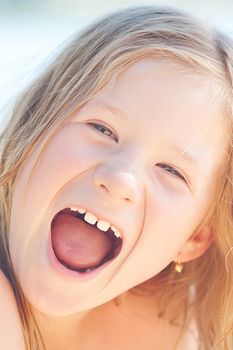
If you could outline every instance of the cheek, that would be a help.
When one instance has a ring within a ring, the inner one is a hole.
[[[175,190],[171,188],[163,188],[158,186],[155,190],[150,192],[150,196],[148,198],[148,208],[145,220],[145,229],[146,233],[142,237],[143,244],[145,247],[145,256],[153,255],[153,250],[158,256],[158,261],[164,261],[165,265],[170,262],[165,259],[171,259],[172,261],[174,255],[187,240],[195,230],[204,216],[209,204],[208,200],[206,200],[206,196],[200,197],[191,195],[191,192],[184,190]]]
[[[42,153],[39,159],[37,159],[36,151],[31,157],[25,165],[17,181],[16,190],[13,197],[17,198],[18,203],[23,202],[24,210],[30,210],[32,215],[33,203],[36,203],[37,211],[39,207],[43,207],[50,203],[62,188],[67,184],[76,176],[88,170],[95,162],[93,150],[88,145],[81,133],[77,135],[71,127],[72,126],[66,125],[53,139]]]
[[[146,214],[142,231],[139,239],[133,249],[126,262],[123,266],[124,270],[125,282],[130,288],[147,280],[156,275],[169,265],[194,229],[196,221],[194,210],[190,203],[186,202],[174,194],[172,197],[160,197],[158,191],[156,198],[149,197],[147,203],[148,207]],[[129,282],[128,276],[130,276],[130,280]]]
[[[179,180],[172,179],[172,181],[156,181],[149,194],[148,199],[148,217],[149,215],[152,221],[156,215],[156,221],[160,221],[160,217],[162,222],[166,224],[170,222],[170,223],[178,221],[181,225],[183,220],[187,217],[187,213],[191,213],[195,204],[195,201],[191,193],[186,184],[174,183]],[[164,177],[171,176],[166,174],[165,174]]]
[[[10,243],[12,258],[17,257],[20,252],[26,251],[31,237],[40,219],[46,212],[51,203],[65,186],[76,176],[90,168],[95,162],[91,156],[94,153],[89,149],[81,135],[77,135],[67,126],[62,129],[60,133],[56,135],[38,159],[39,145],[18,174],[13,191],[11,216],[10,227]],[[77,142],[78,137],[81,142]],[[22,249],[18,249],[19,244]]]
[[[138,243],[134,249],[133,256],[134,262],[130,266],[134,266],[134,270],[129,270],[134,286],[156,275],[171,263],[181,248],[195,229],[198,222],[198,217],[193,204],[189,201],[182,199],[178,196],[173,195],[172,197],[162,198],[158,196],[154,199],[148,202],[148,207],[151,209],[147,211],[143,232]],[[137,271],[135,276],[133,271]]]
[[[151,230],[148,229],[150,239],[160,246],[166,245],[169,253],[169,248],[177,246],[188,237],[187,236],[192,233],[192,229],[194,229],[195,223],[195,212],[194,203],[190,200],[190,196],[183,191],[177,192],[170,189],[168,189],[161,191],[157,191],[157,195],[151,199],[151,206],[149,203],[149,208],[146,220],[148,228],[151,227]]]

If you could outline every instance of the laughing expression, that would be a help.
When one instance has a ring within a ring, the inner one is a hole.
[[[13,194],[9,241],[12,261],[25,295],[34,306],[45,313],[63,315],[89,309],[106,302],[157,274],[170,264],[200,223],[208,210],[223,152],[222,122],[211,86],[202,76],[181,71],[171,61],[155,58],[147,58],[137,62],[118,75],[114,83],[85,104],[56,132],[39,157],[39,148],[41,140],[17,176]],[[80,217],[73,217],[72,208],[84,210]],[[58,213],[64,210],[68,212],[58,215],[55,232],[51,224]],[[120,240],[121,243],[115,255],[114,240]],[[119,235],[108,242],[107,234],[114,236],[114,231]],[[77,271],[81,259],[85,272]],[[110,258],[103,263],[103,255],[109,253]],[[69,255],[69,250],[73,252],[72,260]],[[96,261],[91,255],[97,255]],[[92,269],[88,269],[91,260]],[[95,221],[87,223],[88,219]]]

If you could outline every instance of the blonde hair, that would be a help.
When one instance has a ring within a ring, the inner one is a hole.
[[[112,79],[129,66],[140,59],[154,55],[171,59],[182,66],[201,74],[214,83],[224,110],[224,115],[229,124],[229,147],[223,171],[219,178],[215,200],[208,219],[215,227],[215,241],[203,256],[185,264],[185,269],[180,276],[175,275],[173,263],[166,267],[160,274],[132,289],[132,292],[143,294],[158,293],[162,308],[174,316],[171,322],[175,322],[174,310],[180,310],[178,315],[182,315],[180,337],[187,329],[191,318],[189,310],[192,310],[197,322],[200,349],[230,349],[233,345],[232,336],[233,314],[233,269],[229,268],[233,262],[233,250],[232,204],[233,192],[232,188],[233,170],[232,154],[233,58],[233,46],[231,40],[215,30],[208,28],[190,15],[173,9],[147,6],[121,10],[99,19],[82,31],[69,43],[42,75],[27,90],[16,104],[10,120],[1,135],[0,206],[0,265],[11,283],[18,305],[27,350],[45,348],[39,329],[34,319],[29,305],[19,284],[11,262],[8,243],[8,233],[10,220],[11,204],[15,178],[17,173],[33,150],[38,140],[46,134],[51,135],[66,122],[71,115],[105,87]],[[195,293],[190,301],[190,289],[195,285]]]

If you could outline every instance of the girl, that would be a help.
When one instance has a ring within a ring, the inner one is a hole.
[[[1,296],[0,301],[1,349],[91,350],[108,349],[186,350],[191,349],[232,349],[233,299],[232,249],[233,243],[232,216],[232,108],[233,45],[228,38],[178,10],[149,7],[130,8],[113,13],[92,24],[69,43],[42,76],[35,81],[16,105],[12,116],[1,136]]]

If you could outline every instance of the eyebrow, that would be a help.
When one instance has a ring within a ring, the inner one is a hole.
[[[196,167],[200,167],[200,163],[196,156],[191,153],[190,150],[188,153],[188,151],[192,145],[193,144],[191,144],[184,149],[177,145],[178,144],[173,144],[169,142],[167,142],[169,148],[172,149],[172,153],[176,156],[180,157],[185,161],[191,165]],[[95,102],[97,103],[91,103],[88,107],[94,108],[98,108],[109,112],[114,115],[118,115],[123,119],[129,120],[128,116],[124,111],[117,107],[109,104],[100,102]]]
[[[117,114],[118,115],[123,119],[124,119],[128,120],[128,116],[124,111],[117,107],[109,104],[100,102],[95,102],[97,103],[92,103],[87,106],[93,108],[98,108],[106,111],[106,110],[112,114],[115,115]]]

